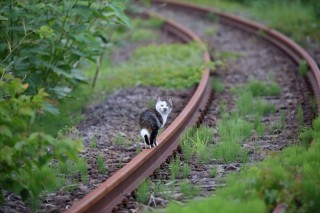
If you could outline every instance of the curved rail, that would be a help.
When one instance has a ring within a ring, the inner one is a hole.
[[[167,159],[177,147],[179,142],[178,138],[182,132],[186,127],[196,123],[197,125],[204,116],[204,112],[208,109],[209,105],[208,105],[211,95],[211,89],[210,72],[208,68],[204,68],[202,78],[194,94],[184,109],[165,131],[157,138],[158,146],[151,149],[145,149],[122,168],[98,187],[92,191],[79,201],[76,201],[72,207],[65,212],[71,213],[88,212],[111,212],[114,207],[118,204],[140,184],[142,180],[149,176],[161,163]],[[159,16],[156,17],[165,20],[164,29],[179,37],[182,41],[187,42],[193,41],[201,43],[200,38],[191,31],[172,21],[167,20]],[[206,51],[204,54],[204,60],[206,63],[210,61],[209,53]]]
[[[313,58],[302,48],[296,43],[286,36],[279,32],[275,30],[269,28],[261,24],[242,18],[233,15],[218,11],[214,9],[206,7],[200,6],[195,5],[187,3],[169,0],[153,0],[154,3],[158,3],[165,4],[171,7],[182,8],[193,13],[196,13],[204,17],[208,17],[209,14],[218,16],[221,23],[230,25],[234,27],[239,28],[262,37],[284,51],[288,55],[291,57],[296,64],[300,64],[303,60],[308,64],[310,72],[307,73],[307,77],[317,101],[318,109],[318,114],[320,114],[320,73],[319,68]]]
[[[158,138],[158,147],[145,150],[133,159],[115,174],[97,188],[84,197],[81,201],[75,202],[71,209],[67,211],[68,213],[81,212],[111,212],[113,208],[129,195],[140,182],[154,171],[173,151],[178,145],[178,139],[184,128],[198,122],[204,117],[204,112],[208,107],[208,101],[210,98],[211,85],[209,70],[205,68],[202,78],[196,91],[187,105],[177,118],[173,122]],[[154,0],[155,3],[164,3],[170,6],[182,8],[191,12],[197,12],[203,16],[208,16],[208,14],[213,14],[219,16],[219,21],[245,30],[263,37],[281,49],[293,59],[298,65],[303,59],[307,62],[311,72],[308,72],[308,78],[312,85],[313,91],[316,96],[318,104],[318,110],[320,113],[320,71],[313,59],[298,45],[277,31],[268,28],[260,24],[207,8],[179,2],[159,0]],[[165,20],[165,29],[181,38],[184,42],[193,41],[201,42],[198,36],[175,22],[163,19]],[[210,58],[207,51],[204,55],[205,62],[209,62]]]

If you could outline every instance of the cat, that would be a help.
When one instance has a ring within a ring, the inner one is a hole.
[[[168,116],[172,110],[173,107],[172,102],[172,98],[170,98],[166,100],[161,99],[159,96],[155,105],[155,108],[147,110],[141,113],[139,117],[140,134],[143,138],[146,145],[150,148],[157,146],[156,137],[160,128],[164,126],[167,120]]]

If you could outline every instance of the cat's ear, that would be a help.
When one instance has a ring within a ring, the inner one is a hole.
[[[157,101],[158,102],[162,101],[161,97],[159,95]]]
[[[172,103],[172,97],[169,97],[168,102],[172,109],[173,104]]]

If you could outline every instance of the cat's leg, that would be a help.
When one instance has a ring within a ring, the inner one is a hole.
[[[144,135],[145,144],[146,144],[148,148],[150,145],[149,139],[147,135]],[[145,147],[146,149],[146,146]]]
[[[155,146],[153,145],[157,146],[156,137],[158,133],[158,129],[154,129],[151,133],[150,140],[151,147]]]

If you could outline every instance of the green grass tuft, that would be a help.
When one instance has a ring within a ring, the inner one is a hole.
[[[101,174],[106,174],[106,162],[104,156],[101,154],[99,154],[96,159],[96,162],[98,170]]]
[[[201,193],[201,189],[197,186],[191,183],[186,180],[183,180],[180,184],[180,189],[181,193],[185,196],[183,197],[191,198],[196,196],[200,194]]]
[[[212,85],[212,87],[214,91],[219,93],[224,91],[225,89],[225,85],[217,78],[213,78]]]
[[[142,203],[147,204],[148,200],[149,202],[150,185],[150,181],[148,177],[145,181],[140,184],[136,191],[136,197],[138,202]]]

